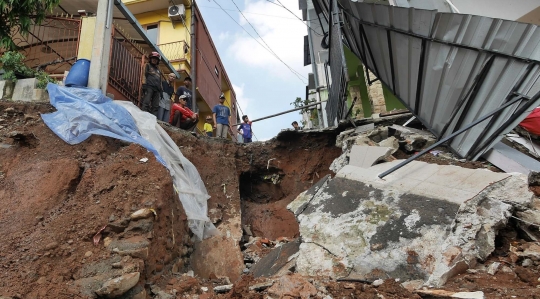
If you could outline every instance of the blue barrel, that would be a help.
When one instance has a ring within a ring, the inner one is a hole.
[[[65,86],[72,87],[87,87],[88,83],[89,74],[90,66],[90,61],[87,59],[78,59],[74,65],[71,68],[69,72],[65,81]]]

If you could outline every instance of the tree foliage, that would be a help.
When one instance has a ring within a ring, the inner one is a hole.
[[[11,37],[12,28],[18,27],[21,34],[28,34],[32,24],[40,24],[45,18],[46,14],[59,4],[60,0],[0,0],[0,47],[12,50],[16,49],[16,46]]]

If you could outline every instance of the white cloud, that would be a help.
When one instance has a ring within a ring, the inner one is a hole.
[[[252,100],[244,96],[244,83],[240,86],[236,85],[233,83],[233,88],[235,92],[236,98],[236,100],[241,109],[238,111],[242,110],[244,114],[248,114],[249,109],[248,111],[249,104]],[[240,117],[242,116],[241,114]]]
[[[238,21],[257,41],[244,32],[233,37],[229,50],[237,61],[252,67],[258,67],[270,71],[270,73],[287,81],[294,79],[298,80],[294,74],[281,62],[272,54],[261,46],[266,44],[287,64],[306,78],[309,68],[303,66],[303,36],[307,34],[307,30],[305,24],[297,19],[290,19],[295,17],[282,7],[265,0],[246,0],[244,10],[242,11],[259,13],[287,17],[285,18],[276,18],[262,17],[255,14],[245,13],[244,15],[262,37],[262,40],[253,30],[253,29],[240,14],[236,14]],[[288,8],[299,17],[301,18],[301,12],[298,8],[298,0],[280,0],[282,4]]]
[[[228,31],[224,31],[226,32],[220,32],[218,38],[219,41],[224,41],[229,39],[230,37],[230,32]]]

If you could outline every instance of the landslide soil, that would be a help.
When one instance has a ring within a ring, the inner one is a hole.
[[[56,136],[41,120],[40,113],[51,113],[55,109],[47,104],[25,104],[0,101],[0,227],[3,237],[0,247],[0,295],[24,298],[73,298],[79,296],[79,291],[66,285],[79,277],[82,267],[111,258],[112,253],[93,244],[93,237],[105,225],[125,220],[133,212],[142,208],[154,208],[158,215],[151,228],[129,227],[119,234],[109,227],[103,231],[101,238],[111,237],[123,239],[141,235],[152,240],[150,248],[151,256],[140,270],[142,275],[139,285],[165,283],[172,266],[188,269],[191,242],[185,214],[174,192],[169,173],[148,151],[138,145],[125,143],[108,137],[93,136],[78,145],[69,145]],[[242,145],[222,140],[194,137],[163,124],[189,161],[197,167],[211,197],[208,202],[209,214],[216,226],[234,215],[227,215],[229,200],[222,188],[234,188],[241,194],[245,225],[252,228],[254,235],[274,239],[278,237],[298,238],[298,225],[292,214],[285,209],[286,205],[320,178],[330,173],[328,166],[341,152],[334,145],[336,132],[317,134],[284,134],[270,142]]]

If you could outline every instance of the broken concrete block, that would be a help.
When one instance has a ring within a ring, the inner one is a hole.
[[[11,99],[13,95],[14,85],[15,85],[13,81],[0,80],[0,99],[3,100]]]
[[[130,219],[132,220],[136,220],[148,218],[155,216],[155,212],[153,209],[143,208],[144,209],[140,209],[130,215]]]
[[[396,152],[399,148],[399,143],[397,139],[393,136],[390,137],[378,143],[378,146],[382,147],[386,147],[391,148],[393,149],[391,153],[392,154]]]
[[[517,198],[522,187],[512,180],[504,181],[511,175],[480,169],[469,169],[448,165],[436,165],[415,161],[382,179],[376,176],[401,161],[382,163],[366,169],[347,165],[314,196],[301,213],[297,214],[302,242],[296,262],[296,272],[307,275],[322,275],[334,277],[353,275],[365,279],[375,270],[404,281],[430,278],[431,285],[441,285],[450,277],[466,270],[480,260],[485,259],[494,249],[494,240],[498,229],[505,225],[513,209],[511,205],[500,201],[504,194],[511,194]]]
[[[300,214],[305,208],[311,200],[323,186],[325,186],[329,179],[331,175],[327,175],[321,179],[315,184],[307,190],[298,195],[296,199],[287,205],[287,209],[296,215]]]
[[[317,289],[308,281],[304,278],[297,274],[291,274],[282,276],[274,283],[272,287],[267,290],[267,292],[270,296],[274,296],[278,298],[283,298],[287,297],[307,299],[308,298],[313,298],[317,293]]]
[[[270,280],[268,281],[256,284],[253,285],[249,287],[249,290],[260,291],[264,290],[270,287],[274,284],[274,281]]]
[[[487,273],[491,275],[495,275],[498,270],[500,265],[502,265],[498,262],[494,262],[488,267],[487,272]]]
[[[461,298],[462,299],[484,299],[484,294],[482,291],[470,292],[457,292],[442,290],[418,290],[415,292],[423,297],[431,297],[443,299]]]
[[[215,293],[225,293],[231,290],[233,290],[232,289],[234,285],[232,284],[228,284],[230,285],[223,285],[214,287],[213,289]]]
[[[390,133],[395,136],[399,136],[404,150],[408,152],[413,152],[420,151],[429,146],[433,144],[437,141],[434,135],[427,131],[418,130],[413,128],[396,125],[392,125],[389,129]]]
[[[511,205],[518,210],[524,211],[524,210],[528,209],[532,202],[534,195],[528,188],[526,175],[514,173],[514,174],[505,179],[501,180],[493,185],[493,187],[489,189],[491,191],[486,195],[493,199],[501,201]]]
[[[36,86],[37,82],[37,78],[31,78],[29,79],[21,79],[17,80],[17,81],[14,88],[12,99],[18,101],[24,101],[28,102],[33,100],[34,94],[34,90]]]
[[[493,184],[472,199],[462,205],[457,213],[449,234],[439,250],[442,254],[436,256],[436,260],[434,269],[429,278],[428,284],[436,286],[443,286],[449,278],[463,272],[468,268],[474,267],[478,260],[484,260],[492,253],[495,248],[495,238],[497,231],[506,225],[509,217],[511,216],[512,206],[490,197],[490,195],[501,186]]]
[[[136,285],[139,280],[140,276],[140,272],[134,272],[136,273],[131,273],[123,275],[117,278],[112,279],[108,281],[106,281],[100,289],[96,290],[96,295],[103,296],[109,298],[114,298],[119,296],[125,293],[130,289]]]
[[[383,160],[390,155],[395,151],[394,149],[389,147],[367,146],[363,146],[353,145],[351,149],[349,161],[349,165],[351,165],[363,168],[368,168],[377,162]]]

